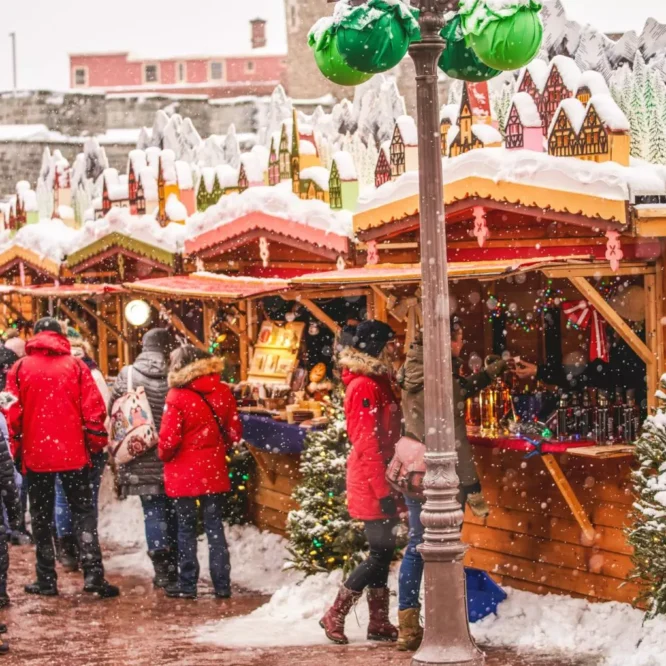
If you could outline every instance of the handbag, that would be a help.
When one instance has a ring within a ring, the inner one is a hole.
[[[158,441],[158,436],[149,402],[143,386],[133,389],[133,366],[129,367],[126,393],[116,400],[112,406],[111,415],[110,451],[116,463],[121,464],[127,464],[156,446]]]
[[[395,453],[387,469],[386,478],[391,487],[408,497],[419,500],[425,500],[423,491],[425,472],[425,444],[408,436],[404,436],[396,443]]]

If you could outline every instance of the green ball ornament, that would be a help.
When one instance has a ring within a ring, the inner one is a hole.
[[[356,86],[370,79],[374,75],[353,69],[346,64],[338,50],[335,39],[330,28],[323,32],[317,37],[316,32],[311,32],[308,39],[310,46],[313,50],[315,61],[320,71],[324,77],[336,84],[344,86]]]
[[[405,56],[411,43],[420,39],[420,33],[417,19],[418,11],[410,8],[402,2],[395,3],[390,0],[370,0],[367,4],[352,8],[342,17],[337,25],[336,40],[338,50],[346,64],[354,70],[373,74],[387,71],[398,65]]]
[[[451,78],[471,82],[480,82],[489,80],[499,75],[500,71],[488,66],[480,60],[473,49],[467,45],[462,29],[460,16],[456,15],[444,28],[441,33],[441,37],[447,42],[439,62],[439,68]]]

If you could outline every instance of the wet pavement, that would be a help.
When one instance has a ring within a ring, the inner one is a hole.
[[[334,663],[338,666],[387,666],[410,663],[411,655],[396,652],[391,646],[366,646],[352,647],[324,646],[296,648],[230,650],[191,642],[191,630],[205,623],[226,617],[247,614],[267,601],[267,597],[237,590],[231,600],[216,600],[208,590],[195,602],[166,599],[162,593],[153,589],[149,579],[128,576],[109,576],[110,580],[121,586],[122,596],[115,600],[99,601],[81,593],[82,574],[60,574],[60,598],[30,597],[23,592],[23,584],[32,581],[34,573],[33,547],[11,547],[10,581],[9,590],[13,605],[0,611],[0,620],[8,625],[11,654],[0,658],[0,666],[164,666],[177,664],[183,666],[322,666]],[[597,666],[597,662],[531,654],[517,654],[504,650],[489,650],[486,666]]]

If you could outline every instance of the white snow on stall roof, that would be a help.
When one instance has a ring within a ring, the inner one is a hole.
[[[516,109],[522,125],[527,128],[537,128],[542,126],[542,120],[533,97],[526,92],[520,92],[513,95],[512,102]]]
[[[498,130],[490,125],[482,123],[477,123],[472,125],[471,130],[474,135],[485,145],[497,143],[501,144],[502,141],[502,137]]]
[[[198,213],[190,217],[187,226],[187,237],[192,238],[205,232],[254,212],[260,212],[344,237],[353,238],[352,214],[347,211],[333,211],[327,203],[315,200],[303,200],[293,194],[290,183],[282,183],[273,187],[261,186],[248,189],[242,193],[234,193],[221,198],[219,202],[202,213]]]
[[[165,205],[165,211],[169,220],[176,222],[181,222],[186,220],[188,215],[186,207],[180,201],[176,195],[173,192],[168,198]]]
[[[413,146],[418,145],[418,133],[415,120],[410,115],[403,115],[396,118],[396,123],[399,129],[403,142],[407,146]]]
[[[630,132],[630,123],[624,113],[613,99],[610,94],[598,94],[592,96],[588,104],[595,109],[600,119],[607,127],[610,131],[617,132]]]
[[[560,112],[563,111],[567,116],[573,128],[576,133],[580,132],[583,123],[586,115],[586,107],[576,98],[566,98],[560,103],[554,114],[547,134],[550,136],[559,118]]]
[[[38,203],[37,196],[35,191],[30,189],[20,191],[20,195],[22,202],[23,206],[26,212],[33,212],[38,210]]]
[[[458,117],[459,109],[458,105],[454,104],[447,104],[442,107],[440,113],[440,121],[447,120],[452,124],[456,124]]]
[[[314,181],[315,184],[324,191],[329,191],[329,186],[330,172],[324,167],[318,166],[314,166],[301,170],[300,175],[301,181],[310,180]]]
[[[193,179],[193,172],[192,167],[187,161],[177,160],[175,164],[178,185],[180,189],[190,190],[194,188]]]
[[[332,159],[335,163],[337,167],[339,175],[341,181],[352,181],[357,179],[357,172],[353,157],[348,151],[341,150],[334,153]]]
[[[76,237],[79,232],[64,224],[60,219],[55,218],[51,219],[43,219],[36,223],[23,226],[10,241],[3,243],[0,247],[0,253],[15,245],[32,251],[42,258],[58,263],[63,261]]]
[[[587,70],[580,76],[577,87],[577,94],[582,88],[587,88],[592,96],[602,94],[610,94],[610,92],[606,81],[603,75],[599,72],[592,70]]]
[[[526,150],[508,151],[502,147],[477,149],[456,157],[443,160],[444,185],[469,177],[485,178],[497,183],[508,182],[534,186],[558,191],[573,192],[614,200],[633,201],[634,196],[666,195],[666,167],[651,164],[638,160],[632,160],[629,168],[614,162],[597,163],[573,158],[558,157]],[[418,194],[418,172],[407,172],[398,178],[379,187],[365,190],[359,199],[357,212],[369,210]]]
[[[166,184],[178,184],[178,176],[175,164],[175,154],[173,150],[169,149],[165,149],[161,151],[160,156],[163,176]]]
[[[243,165],[247,179],[249,184],[260,184],[264,182],[264,174],[265,170],[256,154],[250,153],[242,153],[240,159],[242,165]]]
[[[305,140],[299,140],[299,155],[316,155],[317,151],[315,145],[311,141]]]
[[[264,172],[268,169],[269,156],[270,157],[268,148],[262,145],[258,144],[253,146],[250,152],[258,161]]]
[[[548,71],[547,80],[555,67],[556,67],[561,77],[564,84],[571,92],[576,92],[581,75],[581,71],[572,58],[562,55],[558,55],[552,58]]]
[[[526,73],[529,72],[531,77],[538,89],[542,92],[546,84],[549,71],[549,67],[548,63],[540,59],[534,59],[527,67],[523,69],[520,75],[517,88],[519,88],[522,83]]]

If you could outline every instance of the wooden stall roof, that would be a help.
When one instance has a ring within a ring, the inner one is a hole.
[[[55,278],[59,277],[62,264],[40,255],[29,249],[18,245],[14,244],[9,247],[0,253],[0,276],[1,276],[20,262],[23,262],[38,272],[42,272]]]
[[[173,269],[176,264],[176,253],[141,240],[128,236],[117,231],[113,231],[71,254],[67,258],[67,264],[69,268],[80,270],[102,261],[107,257],[114,254],[126,254],[130,256]]]
[[[10,287],[10,290],[14,293],[40,298],[45,298],[49,297],[58,298],[78,298],[96,296],[107,294],[125,293],[125,289],[119,285],[103,284],[80,284],[62,285],[48,284],[46,285],[34,285],[22,287]]]
[[[495,279],[521,272],[540,270],[555,270],[559,267],[566,268],[577,266],[586,267],[591,273],[601,267],[607,268],[607,264],[602,265],[578,256],[568,257],[548,257],[536,259],[468,262],[452,262],[448,264],[449,279]],[[421,264],[402,265],[394,264],[378,264],[375,265],[349,269],[307,274],[290,279],[293,285],[320,285],[325,286],[354,284],[417,283],[421,281]]]
[[[168,295],[174,298],[190,298],[236,300],[270,295],[285,291],[289,286],[289,281],[275,278],[255,278],[200,272],[184,276],[174,276],[166,278],[157,278],[138,281],[124,285],[127,290],[134,293],[139,293]]]

